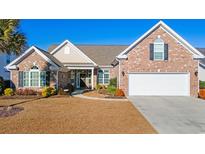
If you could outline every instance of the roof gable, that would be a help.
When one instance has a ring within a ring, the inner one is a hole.
[[[46,61],[55,67],[59,67],[61,65],[59,64],[58,64],[52,60],[49,56],[48,57],[46,53],[43,52],[47,52],[37,47],[33,46],[31,47],[28,49],[21,55],[6,66],[5,68],[9,70],[10,69],[15,69],[16,67],[15,65],[22,60],[32,53],[33,53],[33,51],[37,53]]]
[[[180,36],[173,30],[167,25],[162,21],[160,21],[150,29],[134,42],[123,51],[117,56],[118,59],[122,59],[127,58],[127,53],[133,48],[140,42],[148,36],[154,31],[158,28],[160,27],[161,28],[166,32],[172,37],[179,42],[190,52],[194,55],[194,58],[204,58],[204,55],[202,54],[196,49]]]
[[[52,51],[50,53],[60,61],[63,63],[91,63],[96,66],[97,64],[92,60],[82,51],[77,47],[67,40],[66,40],[58,46]],[[65,50],[66,46],[66,44],[68,48],[69,46],[69,54],[66,55],[63,50]]]

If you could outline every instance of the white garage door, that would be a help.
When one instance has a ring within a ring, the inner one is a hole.
[[[133,74],[129,74],[129,84],[128,91],[130,96],[135,95],[148,95],[153,96],[151,95],[166,96],[189,96],[190,94],[190,78],[188,73],[134,73]]]

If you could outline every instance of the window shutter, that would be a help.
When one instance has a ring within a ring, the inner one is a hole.
[[[19,71],[19,85],[17,86],[22,87],[23,87],[23,72],[21,71]]]
[[[168,44],[164,44],[164,60],[168,60]]]
[[[48,70],[46,73],[46,86],[50,86],[50,72]]]
[[[154,44],[150,44],[150,60],[153,60],[154,58]]]

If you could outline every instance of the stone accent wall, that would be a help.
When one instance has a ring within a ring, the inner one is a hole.
[[[190,74],[190,95],[193,96],[197,97],[198,95],[198,76],[194,75],[196,74],[194,73],[198,71],[198,62],[197,60],[193,60],[192,54],[178,42],[167,33],[163,30],[160,28],[156,29],[156,30],[143,40],[131,50],[128,54],[128,59],[126,60],[121,60],[120,65],[121,69],[120,72],[125,71],[124,72],[124,76],[120,73],[121,77],[120,82],[121,80],[120,86],[127,95],[128,93],[128,73],[135,72],[189,72]],[[162,40],[163,38],[164,43],[168,44],[169,52],[169,56],[167,61],[153,61],[149,59],[150,55],[149,45],[154,42],[157,37],[160,36]]]

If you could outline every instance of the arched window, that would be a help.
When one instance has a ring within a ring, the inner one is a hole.
[[[30,68],[33,70],[38,70],[38,66],[35,65]]]
[[[154,60],[164,60],[164,42],[161,38],[157,38],[154,42]]]

